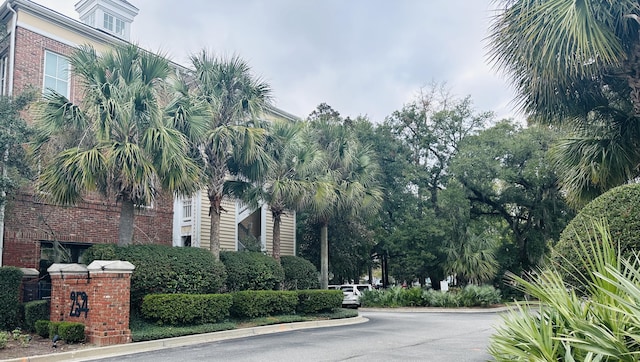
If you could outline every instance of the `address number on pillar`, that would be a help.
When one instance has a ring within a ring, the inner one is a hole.
[[[75,317],[80,317],[83,312],[86,319],[89,310],[88,305],[88,297],[86,293],[81,291],[79,292],[70,292],[71,308],[70,316]]]

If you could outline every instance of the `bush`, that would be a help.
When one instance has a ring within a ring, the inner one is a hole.
[[[486,286],[467,285],[463,290],[459,292],[458,298],[461,305],[467,307],[471,307],[480,306],[485,307],[496,304],[501,302],[501,292],[492,286],[484,285]]]
[[[600,222],[604,219],[608,226],[611,236],[620,246],[623,256],[630,256],[634,250],[640,249],[640,196],[640,184],[631,184],[614,188],[601,195],[585,206],[567,226],[562,233],[559,240],[554,249],[552,260],[554,264],[561,267],[560,271],[563,275],[564,280],[580,290],[584,290],[583,286],[589,282],[583,278],[575,278],[579,274],[586,275],[586,270],[582,269],[582,265],[575,250],[580,240],[585,241],[591,240],[590,232],[594,222]],[[560,266],[569,264],[574,265],[578,270],[566,270]]]
[[[496,361],[608,361],[637,360],[638,344],[638,326],[640,322],[640,309],[637,302],[640,298],[640,274],[638,270],[640,259],[636,256],[626,259],[601,223],[591,230],[592,242],[579,241],[574,252],[582,264],[580,268],[587,271],[584,298],[573,291],[567,291],[566,283],[554,265],[526,278],[510,275],[510,281],[517,283],[518,287],[539,302],[518,302],[518,307],[505,314],[490,342],[489,351]],[[545,306],[540,308],[540,302]]]
[[[45,300],[39,300],[28,302],[24,304],[25,325],[26,329],[32,332],[36,330],[35,325],[36,321],[41,320],[49,320],[50,316],[50,310],[49,301]]]
[[[428,290],[423,293],[424,303],[425,306],[436,307],[441,307],[454,308],[460,306],[460,302],[457,293],[453,292],[445,292],[433,290]]]
[[[60,325],[63,322],[57,321],[50,321],[49,325],[49,338],[52,339],[57,335],[60,337],[59,331],[58,329]]]
[[[232,293],[233,299],[233,304],[231,308],[231,313],[233,316],[241,319],[283,314],[290,314],[294,313],[298,302],[298,294],[293,291],[271,291],[264,290],[260,291],[242,291]]]
[[[81,342],[85,340],[85,328],[84,324],[77,322],[60,322],[57,329],[59,337],[67,343],[74,343]]]
[[[229,311],[234,298],[229,294],[202,294],[198,295],[192,294],[155,294],[145,296],[142,305],[142,314],[146,318],[173,325],[184,324],[191,324],[214,323],[222,321],[229,316]]]
[[[0,349],[4,349],[7,345],[9,340],[9,334],[8,332],[0,331]]]
[[[297,290],[298,300],[296,311],[303,314],[313,314],[321,312],[330,312],[341,307],[343,299],[343,293],[339,290]]]
[[[44,338],[48,338],[50,333],[49,332],[49,327],[50,321],[48,320],[37,320],[35,323],[35,332],[40,336]]]
[[[418,287],[412,287],[410,288],[403,288],[399,296],[398,304],[402,306],[409,307],[414,307],[427,305],[423,297],[423,292],[422,288]]]
[[[284,281],[283,285],[285,290],[297,290],[318,289],[320,286],[318,278],[319,274],[315,266],[309,261],[300,257],[286,255],[288,256],[281,256],[281,263],[284,273]]]
[[[0,267],[0,330],[12,330],[16,327],[22,325],[21,320],[20,288],[23,275],[22,271],[20,269],[13,267]]]
[[[284,279],[284,272],[282,266],[272,257],[256,252],[231,252],[227,251],[219,253],[221,260],[226,267],[227,275],[226,285],[228,291],[232,292],[250,290],[277,290]]]
[[[133,309],[140,309],[145,294],[208,294],[220,292],[223,287],[226,276],[224,265],[216,260],[209,251],[199,248],[178,248],[160,245],[133,245],[122,247],[111,245],[95,245],[88,249],[85,255],[85,261],[89,263],[94,260],[122,260],[131,262],[135,267],[131,281],[131,301]]]

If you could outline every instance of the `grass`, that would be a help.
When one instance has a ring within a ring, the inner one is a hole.
[[[357,310],[340,308],[331,313],[326,313],[311,315],[282,315],[256,318],[245,320],[231,320],[219,323],[211,323],[205,324],[180,326],[160,325],[146,320],[139,316],[132,314],[130,324],[133,342],[145,341],[189,335],[207,333],[228,330],[286,323],[333,319],[350,318],[358,316]]]

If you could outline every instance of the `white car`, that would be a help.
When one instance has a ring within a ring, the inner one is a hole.
[[[365,290],[374,290],[370,284],[346,284],[340,286],[340,289],[343,293],[343,301],[342,303],[343,307],[353,307],[357,308],[361,306],[360,298],[362,294]]]

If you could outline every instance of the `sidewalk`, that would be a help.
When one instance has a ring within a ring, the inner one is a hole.
[[[67,352],[3,360],[2,362],[51,362],[64,361],[69,362],[88,361],[162,349],[185,346],[246,337],[304,329],[349,325],[367,322],[367,318],[360,316],[352,318],[289,323],[231,330],[186,336],[109,346],[81,349]]]

